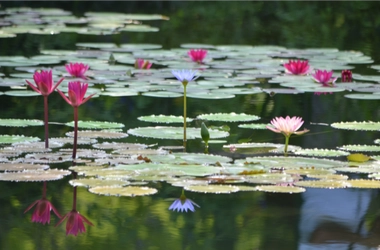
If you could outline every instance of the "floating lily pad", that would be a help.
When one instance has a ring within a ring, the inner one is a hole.
[[[149,146],[145,144],[133,143],[126,143],[108,142],[105,142],[101,143],[92,145],[93,147],[103,149],[115,149],[113,150],[122,149],[129,149],[133,150],[140,149],[144,149],[148,147]]]
[[[154,188],[144,187],[130,186],[126,187],[106,186],[103,186],[99,187],[94,187],[89,189],[89,192],[96,194],[110,196],[126,196],[130,197],[141,196],[150,195],[154,194],[158,192],[158,190]]]
[[[331,125],[333,128],[350,130],[365,131],[379,131],[380,129],[380,122],[374,122],[370,121],[366,122],[358,122],[355,121],[351,122],[346,122],[332,123]]]
[[[37,126],[45,125],[44,124],[44,122],[40,120],[33,120],[11,119],[0,119],[0,126],[17,127]]]
[[[4,94],[6,95],[18,97],[26,97],[35,96],[39,96],[40,94],[34,91],[24,90],[8,90],[10,91],[5,91]]]
[[[352,173],[375,173],[380,172],[380,168],[378,167],[368,166],[370,167],[346,167],[336,168],[335,170],[339,172]]]
[[[306,191],[306,189],[304,188],[296,187],[292,186],[288,186],[270,185],[262,185],[256,187],[257,191],[261,191],[275,193],[290,193],[288,194],[295,193],[301,193]]]
[[[230,150],[232,147],[237,153],[254,154],[260,154],[272,152],[275,153],[284,153],[284,144],[266,143],[241,143],[239,144],[233,144],[225,145],[222,147],[226,150]],[[288,145],[288,149],[289,151],[296,150],[300,149],[300,147],[291,145]]]
[[[348,94],[344,96],[347,98],[353,99],[366,100],[380,100],[380,95],[376,94]]]
[[[78,128],[97,129],[113,129],[122,128],[126,125],[119,123],[108,122],[92,121],[78,121]],[[64,124],[68,126],[74,127],[74,121],[67,123]]]
[[[321,157],[336,157],[345,156],[349,155],[349,153],[345,151],[336,150],[322,149],[300,149],[293,152],[295,153],[293,154],[300,155],[316,156]]]
[[[120,132],[109,130],[104,130],[100,131],[78,131],[78,138],[82,137],[85,138],[124,138],[128,136],[128,134]],[[74,132],[67,132],[66,135],[67,136],[73,137],[74,136]]]
[[[24,182],[28,182],[47,181],[51,181],[60,179],[64,178],[65,175],[67,175],[67,172],[72,173],[69,171],[49,170],[43,171],[39,171],[35,170],[37,171],[30,171],[14,172],[0,173],[0,181],[7,181]]]
[[[189,93],[188,92],[187,97],[191,98],[204,99],[227,99],[234,98],[235,96],[234,94],[220,93],[206,92],[208,93]]]
[[[356,162],[366,162],[370,160],[371,158],[369,156],[362,154],[356,153],[358,154],[351,154],[347,156],[347,158],[349,161]]]
[[[194,163],[205,164],[214,164],[217,162],[221,163],[230,162],[232,161],[232,159],[228,157],[224,156],[208,154],[187,153],[174,153],[173,155],[186,161],[192,164]]]
[[[307,177],[310,178],[318,179],[329,180],[347,180],[348,178],[348,176],[347,175],[333,174],[308,174]]]
[[[266,130],[268,125],[270,124],[258,123],[253,123],[251,124],[241,124],[237,126],[240,128],[255,129],[262,129]]]
[[[337,148],[350,151],[354,151],[371,152],[379,152],[380,150],[380,146],[378,145],[345,145]]]
[[[380,187],[380,181],[374,180],[354,179],[356,180],[350,180],[346,181],[352,186],[350,187],[357,188],[364,188],[379,189]]]
[[[197,116],[198,119],[213,121],[235,122],[239,122],[250,121],[258,120],[261,118],[255,115],[248,115],[243,113],[239,114],[233,113],[217,113],[215,114],[205,114]]]
[[[329,189],[342,188],[350,187],[351,185],[348,181],[330,180],[316,180],[314,181],[299,181],[294,184],[297,186],[307,187],[314,188],[325,188]]]
[[[22,135],[0,135],[0,144],[8,144],[24,142],[32,142],[39,141],[40,139],[36,137],[29,137]]]
[[[129,184],[130,184],[130,182],[121,180],[111,180],[101,179],[92,178],[88,179],[74,179],[69,181],[69,183],[73,186],[82,186],[87,188],[91,187],[110,186],[125,186]]]
[[[174,92],[166,91],[156,91],[152,92],[146,92],[141,94],[144,96],[154,97],[171,98],[176,98],[184,96],[182,95],[184,94]]]
[[[135,136],[155,138],[162,139],[175,139],[179,140],[183,139],[183,127],[177,127],[159,126],[155,127],[145,127],[129,129],[127,133]],[[194,128],[188,127],[186,129],[187,139],[192,139],[201,138],[200,132],[200,128]],[[209,129],[210,134],[210,138],[221,138],[229,136],[229,133],[224,131],[214,130]]]
[[[295,180],[294,179],[291,175],[284,173],[266,173],[262,174],[246,175],[245,176],[246,182],[250,183],[263,184],[274,184],[287,183],[291,183]]]
[[[0,171],[12,171],[10,172],[29,170],[45,170],[49,168],[49,166],[47,165],[36,164],[20,163],[0,163]]]
[[[144,116],[138,117],[138,121],[139,120],[147,122],[164,123],[183,123],[184,121],[184,117],[182,116],[178,116],[168,115],[170,116],[164,115],[151,115],[149,116]],[[186,118],[186,122],[191,122],[194,120],[191,118]]]
[[[191,186],[185,186],[184,189],[188,191],[204,193],[224,194],[234,193],[235,192],[239,191],[239,189],[237,186],[225,185],[206,185],[208,186],[202,185],[193,185]]]

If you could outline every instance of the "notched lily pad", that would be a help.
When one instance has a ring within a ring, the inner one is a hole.
[[[356,179],[354,180],[350,180],[346,181],[352,186],[350,187],[357,188],[364,188],[379,189],[380,187],[380,181],[374,180]]]
[[[78,121],[78,128],[93,129],[117,129],[125,127],[125,125],[120,123],[109,122],[91,121]],[[74,127],[74,121],[71,122],[64,124],[71,127]]]
[[[316,149],[301,149],[294,151],[294,154],[299,155],[315,156],[322,157],[336,157],[345,156],[349,155],[349,153],[345,151],[336,150],[324,149],[320,149],[314,148]]]
[[[239,189],[237,186],[227,185],[206,185],[208,186],[202,185],[193,185],[191,186],[185,186],[184,189],[190,191],[204,193],[224,194],[234,193],[235,192],[239,191]]]
[[[380,122],[376,122],[368,121],[358,122],[354,121],[352,122],[344,122],[332,123],[331,125],[333,128],[350,130],[363,131],[379,131],[380,129]]]
[[[306,189],[304,188],[292,186],[288,186],[272,185],[262,185],[256,187],[257,191],[261,191],[275,193],[290,193],[288,194],[297,193],[301,193],[306,191]]]
[[[83,138],[106,138],[111,139],[124,138],[128,136],[128,134],[116,131],[110,130],[103,130],[99,131],[78,131],[78,138],[82,137]],[[74,132],[68,132],[67,131],[66,136],[73,137],[74,137]]]
[[[36,164],[20,163],[0,163],[0,171],[8,171],[12,172],[28,170],[45,170],[49,168],[49,166],[47,165]]]
[[[170,116],[164,115],[152,115],[148,116],[144,116],[138,117],[138,120],[147,122],[162,123],[183,123],[184,121],[184,117],[182,116],[178,116],[168,115]],[[194,120],[191,118],[186,118],[186,122],[191,122]]]
[[[231,113],[223,113],[209,114],[205,114],[197,116],[198,119],[213,121],[235,122],[239,122],[250,121],[258,120],[261,118],[255,115],[248,115],[243,113],[239,114],[233,112]]]
[[[107,186],[104,186],[100,187],[94,187],[89,189],[89,192],[96,194],[108,196],[126,196],[130,197],[141,196],[151,195],[157,193],[158,191],[157,189],[153,188],[146,187],[132,186],[125,187]]]
[[[354,151],[371,152],[379,152],[380,150],[380,146],[378,145],[345,145],[337,148],[350,151]]]
[[[40,120],[35,120],[17,119],[0,119],[0,126],[15,127],[19,127],[36,126],[40,126],[44,125],[44,122]]]
[[[350,187],[351,186],[349,182],[347,181],[329,180],[318,180],[314,181],[299,181],[294,184],[297,186],[307,187],[314,188],[325,188],[329,189],[342,188]]]
[[[130,182],[122,180],[110,180],[104,179],[91,178],[87,179],[74,179],[69,181],[70,185],[75,186],[82,186],[87,188],[92,187],[111,186],[125,186],[129,184],[130,184]]]
[[[51,181],[60,179],[64,178],[65,175],[67,175],[67,172],[72,173],[69,171],[51,170],[48,170],[44,171],[26,171],[7,173],[0,173],[0,181],[4,181],[25,182],[30,182],[47,181]]]
[[[22,135],[0,135],[0,144],[9,144],[23,142],[32,142],[39,141],[40,139],[36,137],[29,137]]]

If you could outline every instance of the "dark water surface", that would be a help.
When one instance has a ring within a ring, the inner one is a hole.
[[[54,215],[49,226],[30,222],[31,212],[23,214],[24,210],[34,201],[40,198],[43,184],[39,182],[23,183],[0,182],[0,250],[71,249],[89,250],[112,249],[176,250],[205,249],[269,249],[376,249],[380,245],[379,200],[378,190],[356,189],[308,189],[304,194],[275,194],[259,192],[240,192],[233,194],[207,194],[187,192],[187,196],[201,206],[195,213],[178,213],[167,210],[172,201],[180,195],[181,189],[162,182],[151,183],[160,192],[151,196],[129,198],[100,196],[89,193],[85,188],[78,188],[78,210],[92,222],[95,226],[86,226],[87,232],[76,237],[65,235],[65,225],[54,227],[57,221]],[[340,50],[358,50],[373,58],[375,65],[379,63],[380,26],[379,3],[375,2],[229,2],[137,1],[39,2],[19,1],[15,2],[1,2],[1,8],[25,6],[34,7],[56,7],[71,11],[79,16],[88,11],[100,12],[155,13],[170,17],[169,21],[152,21],[152,25],[161,28],[158,33],[134,33],[111,36],[92,36],[86,37],[75,34],[61,34],[50,39],[39,36],[25,35],[12,39],[0,39],[0,50],[2,55],[34,55],[39,53],[39,49],[74,49],[77,42],[152,43],[162,44],[164,49],[177,48],[183,43],[270,45],[278,45],[290,48],[336,48]],[[301,95],[276,95],[272,97],[264,93],[244,96],[238,95],[233,99],[220,100],[188,99],[188,117],[206,113],[229,112],[253,114],[262,117],[261,122],[268,122],[275,116],[302,116],[310,132],[301,137],[293,137],[290,143],[307,148],[325,148],[334,149],[338,146],[349,144],[372,144],[379,136],[378,132],[350,132],[310,123],[330,123],[342,121],[378,121],[380,117],[378,101],[356,100],[344,98],[342,93],[317,96],[312,93]],[[182,115],[182,99],[149,98],[144,96],[116,98],[101,96],[91,100],[79,109],[80,120],[88,120],[118,122],[125,124],[124,131],[147,124],[136,120],[139,116],[155,114]],[[2,95],[0,99],[1,107],[0,118],[43,119],[43,102],[40,96],[19,98]],[[63,215],[71,209],[73,189],[68,183],[70,176],[61,180],[47,183],[47,197]],[[235,124],[228,124],[232,127],[228,143],[236,143],[243,138],[250,138],[252,142],[266,142],[283,143],[283,136],[267,131],[240,129]],[[57,95],[49,101],[50,121],[64,123],[72,120],[72,109]],[[42,127],[16,128],[0,127],[0,134],[22,134],[44,138]],[[120,141],[180,146],[181,142],[138,138],[132,136]],[[73,129],[65,126],[50,125],[50,137],[59,137]],[[365,65],[355,65],[354,73],[377,75],[376,71]],[[189,152],[203,152],[203,147],[199,139],[188,143]],[[210,145],[210,153],[239,157],[223,151],[220,145]],[[54,164],[54,167],[67,169],[71,163]],[[2,72],[7,74],[12,69],[2,68]]]

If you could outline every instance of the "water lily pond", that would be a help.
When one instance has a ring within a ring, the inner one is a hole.
[[[377,249],[380,245],[379,235],[380,145],[380,115],[378,107],[380,96],[380,56],[372,48],[377,40],[360,40],[367,29],[374,30],[369,24],[358,35],[357,39],[324,42],[322,38],[309,39],[312,33],[301,27],[306,33],[302,39],[292,33],[281,42],[251,15],[249,19],[261,35],[256,41],[248,34],[234,34],[242,23],[237,21],[232,32],[236,41],[223,33],[201,36],[210,29],[200,27],[214,18],[205,14],[206,5],[220,15],[230,13],[232,19],[245,12],[244,8],[275,9],[264,11],[279,18],[266,23],[272,32],[282,23],[298,17],[289,9],[297,3],[259,2],[229,3],[161,2],[147,2],[144,8],[136,2],[119,2],[129,11],[123,12],[111,8],[105,2],[91,3],[86,7],[83,2],[50,6],[41,2],[23,6],[6,2],[0,9],[0,97],[2,109],[0,116],[0,187],[2,191],[0,212],[0,249],[179,249]],[[302,3],[305,15],[314,8],[374,9],[377,3],[339,5],[311,4]],[[333,25],[346,29],[352,20],[341,15]],[[194,20],[187,32],[184,28],[189,19]]]

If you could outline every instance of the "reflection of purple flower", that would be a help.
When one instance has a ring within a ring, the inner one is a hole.
[[[50,215],[51,209],[60,219],[61,217],[61,216],[54,206],[45,198],[41,198],[43,199],[38,200],[33,203],[26,209],[24,213],[25,213],[35,206],[35,209],[32,215],[32,222],[40,223],[43,224],[50,223]]]
[[[193,212],[195,212],[195,210],[194,205],[198,207],[200,207],[200,206],[191,200],[186,198],[185,194],[184,196],[184,191],[182,191],[182,193],[179,199],[177,199],[173,202],[169,208],[169,210],[178,211],[176,212],[181,212],[185,211],[186,212],[189,210]]]
[[[55,225],[57,226],[60,224],[67,218],[66,231],[66,235],[71,234],[75,236],[79,235],[77,234],[86,232],[86,229],[84,225],[84,222],[89,225],[92,226],[94,225],[86,218],[77,211],[76,210],[72,210],[61,218],[59,222]]]
[[[178,81],[182,82],[182,84],[187,85],[187,83],[192,81],[199,77],[197,76],[198,72],[198,71],[189,70],[185,69],[181,70],[172,70],[172,74],[176,77]]]

